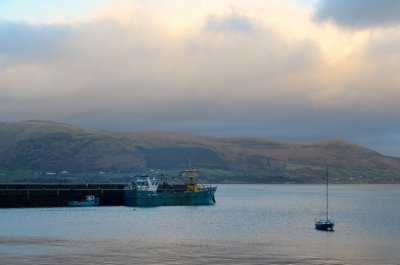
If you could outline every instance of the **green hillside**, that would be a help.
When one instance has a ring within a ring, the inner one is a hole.
[[[220,138],[165,132],[133,132],[129,133],[111,132],[80,128],[65,124],[40,121],[26,121],[15,123],[0,123],[0,182],[11,181],[44,181],[48,180],[73,181],[125,181],[128,175],[154,172],[158,170],[162,173],[175,172],[188,166],[188,160],[192,161],[192,165],[198,169],[201,176],[212,182],[243,183],[317,183],[323,180],[326,166],[330,167],[330,174],[334,183],[389,183],[400,182],[400,159],[382,155],[372,150],[340,139],[333,139],[317,142],[279,142],[261,138]]]

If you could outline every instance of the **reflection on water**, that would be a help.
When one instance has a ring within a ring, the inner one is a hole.
[[[2,254],[0,264],[398,264],[396,259],[389,259],[385,257],[373,259],[349,254],[326,251],[316,253],[306,252],[302,253],[294,252],[287,253],[284,246],[265,244],[241,244],[237,242],[224,242],[224,244],[207,244],[203,242],[195,243],[182,242],[178,244],[165,244],[157,243],[149,244],[141,242],[131,241],[127,244],[116,241],[107,241],[79,242],[76,246],[67,241],[63,242],[41,239],[36,241],[38,253],[26,253],[28,252]],[[32,239],[27,242],[9,242],[15,246],[27,243],[24,248],[31,247]],[[56,247],[52,246],[55,242]]]
[[[323,214],[324,207],[323,186],[314,185],[219,185],[216,196],[217,204],[213,206],[192,206],[140,208],[118,207],[69,208],[5,209],[0,209],[0,264],[189,264],[369,264],[398,264],[400,257],[397,248],[400,242],[400,231],[396,222],[400,219],[400,186],[376,185],[367,186],[359,185],[332,185],[330,195],[332,216],[336,221],[336,232],[321,232],[313,229],[313,220]]]

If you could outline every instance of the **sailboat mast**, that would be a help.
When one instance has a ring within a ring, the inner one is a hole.
[[[328,166],[326,169],[326,220],[329,220],[328,215]]]

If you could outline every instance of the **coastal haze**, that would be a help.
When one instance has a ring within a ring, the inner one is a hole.
[[[399,75],[399,1],[354,0],[350,1],[318,0],[252,1],[124,1],[40,1],[2,0],[0,4],[0,120],[6,122],[30,120],[47,120],[66,123],[87,128],[115,131],[169,131],[213,136],[262,137],[285,141],[315,141],[338,137],[370,148],[386,155],[400,156],[398,114],[400,110]]]

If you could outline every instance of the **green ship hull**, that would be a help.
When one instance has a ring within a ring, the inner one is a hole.
[[[124,203],[128,206],[166,206],[189,205],[211,205],[215,203],[215,199],[214,195],[216,191],[216,187],[200,185],[196,183],[196,169],[189,169],[182,172],[179,178],[172,177],[172,179],[177,180],[179,179],[182,184],[176,184],[170,185],[165,181],[161,185],[159,180],[155,178],[151,178],[147,176],[142,177],[138,176],[136,180],[124,188]]]
[[[149,191],[127,190],[124,191],[124,195],[125,205],[130,206],[167,206],[190,205],[211,205],[215,203],[215,199],[214,195],[217,187],[210,187],[208,188],[204,188],[199,191]]]

